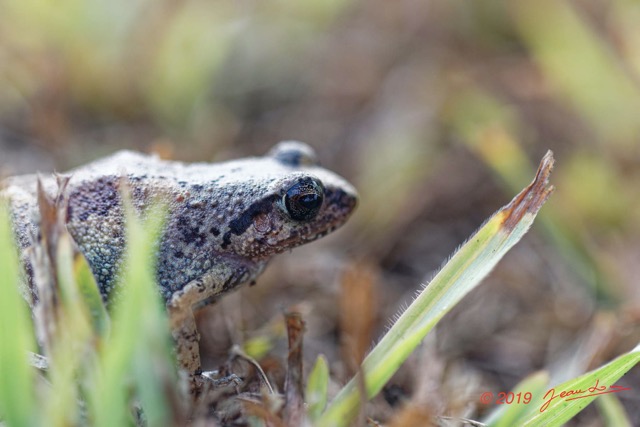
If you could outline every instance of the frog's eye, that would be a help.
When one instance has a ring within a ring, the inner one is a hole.
[[[319,165],[315,151],[309,145],[296,141],[284,141],[279,143],[271,149],[269,155],[277,160],[281,163],[286,165],[295,167],[300,166],[308,166]]]
[[[322,183],[317,179],[310,177],[304,177],[297,180],[285,193],[283,197],[283,201],[286,208],[287,212],[292,219],[298,221],[308,221],[314,218],[321,208],[324,198],[324,189]]]

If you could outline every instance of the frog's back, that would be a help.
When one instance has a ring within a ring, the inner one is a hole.
[[[0,194],[8,199],[11,207],[12,220],[19,245],[24,250],[32,245],[36,230],[39,225],[40,219],[37,201],[37,190],[38,178],[42,184],[44,190],[52,199],[57,195],[58,187],[55,174],[46,173],[44,174],[31,174],[15,176],[4,179],[0,184]],[[105,171],[112,170],[115,176],[117,169],[124,170],[142,165],[146,168],[158,163],[154,156],[148,156],[130,151],[123,150],[103,159],[93,162],[69,172],[73,177],[68,188],[72,191],[81,184],[98,179],[103,176]]]

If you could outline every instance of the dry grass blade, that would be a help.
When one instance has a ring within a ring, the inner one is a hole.
[[[287,374],[285,384],[285,395],[284,418],[287,425],[294,426],[302,425],[305,414],[304,407],[303,384],[303,359],[302,355],[303,343],[304,322],[300,314],[295,312],[285,313],[286,326],[287,326],[289,350],[287,364]]]
[[[363,261],[352,264],[341,277],[342,292],[340,299],[340,322],[342,355],[351,374],[355,374],[371,344],[377,307],[377,298],[375,291],[378,273],[370,262]]]
[[[501,210],[501,214],[504,215],[504,223],[505,231],[511,232],[522,219],[526,213],[535,214],[539,210],[550,195],[555,190],[553,186],[548,185],[548,180],[555,161],[552,152],[548,151],[543,157],[533,182],[523,190],[506,206]]]

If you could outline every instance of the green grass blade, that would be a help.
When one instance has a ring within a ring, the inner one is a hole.
[[[67,426],[82,423],[84,414],[79,403],[82,399],[81,384],[87,374],[96,368],[97,349],[101,348],[102,341],[108,334],[109,318],[99,292],[95,279],[85,258],[75,250],[72,238],[66,231],[63,226],[59,224],[55,261],[58,287],[58,304],[57,323],[62,326],[57,329],[52,341],[51,351],[49,355],[50,367],[48,375],[51,386],[49,392],[43,399],[47,423],[52,426]]]
[[[18,290],[19,282],[19,262],[16,249],[13,244],[14,238],[10,223],[8,209],[4,201],[0,199],[0,382],[0,419],[5,422],[7,426],[23,426],[35,424],[36,420],[34,382],[34,372],[28,361],[27,352],[35,350],[35,339],[26,303],[22,298]]]
[[[615,382],[620,379],[623,375],[640,362],[640,343],[632,351],[595,370],[551,388],[545,396],[540,396],[534,406],[539,409],[522,421],[521,426],[561,426],[590,404],[599,394],[594,393],[611,393],[616,391]],[[564,397],[560,396],[563,392],[570,394]],[[617,389],[623,393],[624,390]],[[575,398],[572,400],[566,399]]]
[[[307,412],[309,417],[312,421],[317,420],[322,412],[326,408],[329,377],[329,370],[327,360],[323,355],[319,355],[307,380],[307,384],[305,396],[308,407]]]
[[[58,300],[57,321],[58,326],[52,340],[51,350],[48,355],[50,364],[49,379],[51,386],[49,392],[43,400],[44,411],[48,424],[52,426],[64,426],[77,424],[79,420],[79,412],[77,378],[87,352],[90,347],[92,332],[87,308],[82,302],[74,273],[73,264],[74,253],[71,238],[68,234],[62,233],[57,240],[55,257],[58,289]]]
[[[604,425],[608,427],[632,427],[631,422],[620,400],[613,394],[606,394],[595,400],[604,421]]]
[[[92,328],[95,334],[103,338],[107,336],[110,326],[110,319],[104,304],[94,277],[91,271],[89,264],[84,256],[78,256],[74,261],[73,267],[75,279],[77,283],[78,290],[87,309],[90,317]]]
[[[132,242],[146,238],[146,251],[136,255],[132,254],[133,269],[135,264],[143,264],[146,257],[148,268],[137,271],[138,277],[135,281],[135,297],[128,300],[128,307],[124,308],[128,313],[134,313],[134,317],[128,320],[138,323],[140,328],[133,357],[133,370],[136,387],[138,391],[147,425],[152,426],[171,425],[172,419],[171,406],[168,401],[167,390],[178,382],[174,361],[172,357],[172,342],[168,332],[169,326],[166,312],[155,281],[155,265],[148,265],[149,254],[155,254],[158,240],[164,221],[165,210],[158,206],[151,211],[143,229],[138,223],[130,229],[129,238]],[[134,219],[129,215],[129,223],[133,224]]]
[[[121,297],[115,302],[112,319],[111,337],[105,344],[104,351],[92,396],[93,417],[96,426],[126,425],[131,423],[131,408],[129,404],[132,390],[137,391],[142,404],[146,421],[149,426],[167,425],[172,421],[170,405],[165,396],[166,389],[159,381],[168,373],[176,381],[175,368],[171,357],[168,322],[155,281],[155,267],[153,263],[159,236],[163,226],[165,210],[157,206],[147,209],[145,225],[128,208],[127,221],[127,251],[120,284]]]
[[[549,151],[543,159],[535,179],[531,185],[526,188],[507,205],[495,214],[459,249],[396,322],[364,361],[362,367],[365,377],[364,381],[368,398],[375,396],[438,321],[448,312],[487,275],[507,251],[520,240],[532,224],[537,213],[552,191],[552,187],[548,186],[548,177],[553,165],[553,156]],[[317,423],[321,426],[337,426],[348,425],[350,421],[357,413],[360,400],[358,389],[359,380],[356,376],[339,393]]]
[[[598,140],[608,143],[635,144],[640,125],[634,112],[640,110],[640,92],[636,83],[622,64],[611,53],[611,49],[571,2],[548,0],[514,2],[514,15],[524,41],[532,51],[533,57],[539,65],[545,76],[561,96],[571,102],[577,112],[582,115],[584,122],[592,126],[602,137]]]

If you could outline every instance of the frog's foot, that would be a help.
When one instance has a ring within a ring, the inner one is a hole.
[[[28,356],[29,364],[33,367],[42,371],[48,370],[50,365],[47,357],[39,354],[38,353],[28,352]]]
[[[238,376],[234,374],[220,377],[218,371],[204,371],[202,372],[197,372],[189,375],[188,382],[188,386],[191,396],[198,397],[209,391],[223,389],[232,385],[238,391],[239,386],[243,384],[243,380]]]
[[[203,371],[200,375],[208,381],[210,381],[214,388],[221,388],[233,385],[233,386],[237,388],[244,382],[241,378],[235,374],[232,374],[225,376],[220,377],[217,369],[212,371]]]

